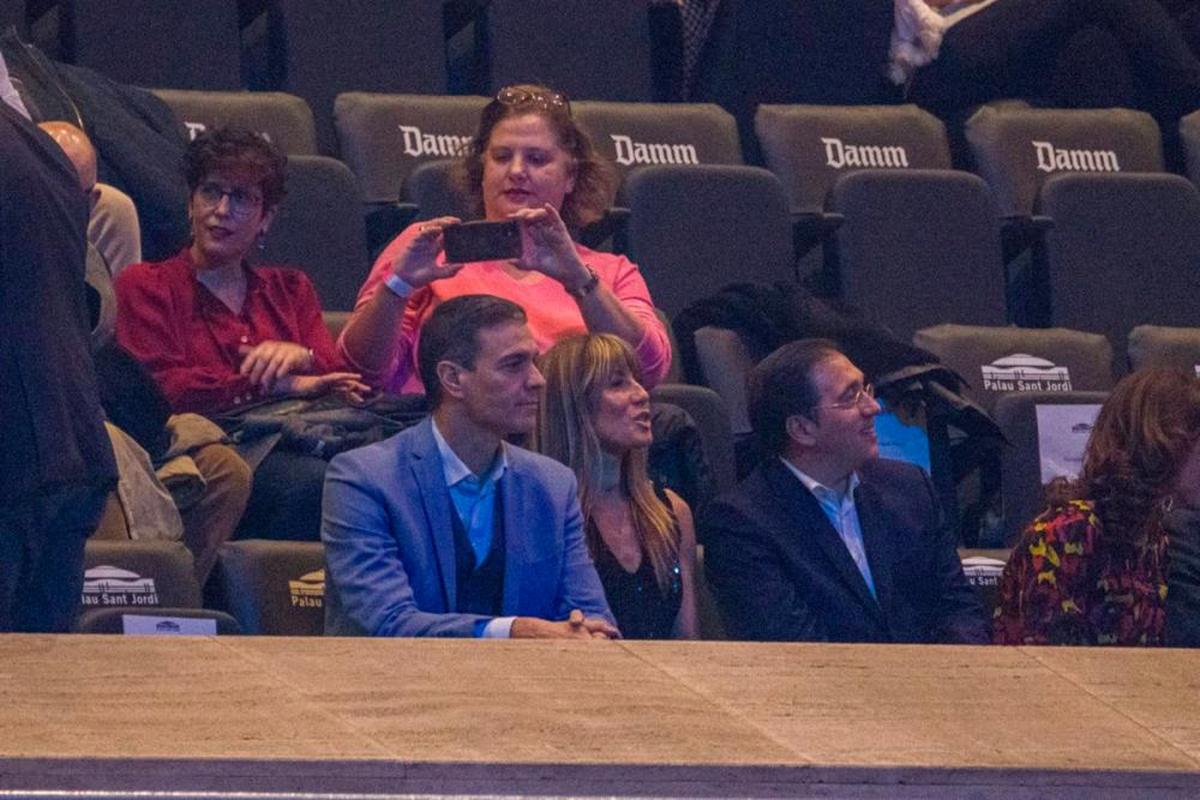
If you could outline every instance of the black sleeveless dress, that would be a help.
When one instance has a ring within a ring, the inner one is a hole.
[[[682,580],[678,555],[674,560],[666,590],[660,589],[651,559],[644,549],[638,571],[631,573],[625,570],[607,547],[592,520],[588,519],[588,540],[593,543],[593,559],[609,604],[623,637],[627,639],[672,639],[674,625],[682,602]],[[654,491],[670,510],[670,502],[662,488],[656,485]]]

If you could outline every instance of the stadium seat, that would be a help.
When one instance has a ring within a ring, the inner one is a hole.
[[[631,213],[622,248],[640,267],[656,305],[672,316],[693,301],[708,296],[727,283],[742,281],[774,282],[795,280],[790,223],[786,196],[777,178],[765,169],[742,166],[656,166],[647,166],[628,175],[624,195]]]
[[[655,100],[649,20],[646,4],[624,0],[489,0],[478,28],[490,93],[511,83],[541,82],[567,94],[572,100],[579,99],[642,102]]]
[[[424,220],[450,214],[466,220],[477,218],[472,201],[455,182],[452,175],[456,160],[426,161],[414,167],[406,178],[401,190],[401,200],[416,209],[416,219]]]
[[[684,409],[695,423],[701,437],[705,459],[712,473],[714,491],[718,493],[731,489],[736,481],[736,471],[733,440],[729,422],[729,414],[721,397],[709,388],[677,383],[662,383],[651,392],[651,402],[669,403]]]
[[[1109,391],[1113,385],[1113,350],[1105,336],[1066,329],[1026,329],[1011,327],[985,327],[942,324],[917,331],[913,337],[913,344],[931,352],[968,382],[964,394],[989,412],[993,411],[997,398],[1009,392],[1022,391]]]
[[[283,93],[267,92],[208,92],[166,89],[158,89],[153,92],[167,103],[187,131],[189,141],[208,129],[226,126],[234,126],[260,132],[286,155],[317,155],[315,130],[312,112],[301,98]]]
[[[209,622],[216,635],[240,635],[244,631],[234,618],[221,611],[199,608],[159,608],[140,611],[120,608],[104,608],[84,612],[76,622],[74,632],[84,634],[171,635],[195,635],[204,628],[192,628],[189,624]]]
[[[237,0],[62,0],[62,36],[66,61],[94,69],[116,81],[141,86],[201,90],[236,90],[241,88],[240,39]]]
[[[333,106],[341,158],[358,178],[365,203],[372,205],[394,204],[400,197],[402,185],[414,168],[422,163],[459,157],[460,148],[473,136],[478,125],[480,112],[489,100],[476,96],[457,97],[426,95],[378,94],[349,92],[338,95]]]
[[[1187,175],[1194,185],[1200,187],[1200,110],[1187,115],[1180,120],[1179,129],[1180,138],[1183,148]]]
[[[1186,180],[1174,175],[1132,174],[1075,174],[1059,175],[1047,181],[1040,194],[1039,209],[1054,220],[1054,228],[1046,234],[1046,258],[1053,324],[1105,334],[1117,349],[1123,347],[1128,330],[1142,324],[1190,327],[1200,325],[1200,310],[1195,299],[1200,296],[1200,191]]]
[[[793,212],[816,223],[825,215],[828,195],[839,178],[858,169],[886,168],[905,169],[951,169],[951,159],[944,126],[937,118],[915,106],[828,106],[763,104],[758,107],[755,117],[755,131],[768,168],[779,177],[788,193]]]
[[[1001,230],[1005,261],[1009,266],[1009,318],[1024,326],[1041,327],[1052,325],[1048,284],[1044,261],[1044,236],[1057,222],[1035,209],[1041,187],[1049,177],[1065,172],[1162,172],[1163,158],[1158,126],[1148,114],[1124,109],[1079,110],[1033,109],[1024,104],[1007,103],[984,106],[967,121],[965,132],[975,169],[991,186],[1003,221]]]
[[[1038,191],[1049,177],[1064,172],[1163,172],[1163,156],[1159,130],[1152,117],[1145,113],[1124,109],[1078,110],[1036,109],[1011,106],[984,106],[966,122],[966,134],[976,169],[992,189],[1001,215],[1007,217],[1027,217],[1033,213]]]
[[[1011,554],[1010,549],[960,549],[959,554],[967,582],[978,590],[984,608],[985,618],[990,621],[998,602],[998,586],[1000,577]]]
[[[267,235],[265,248],[258,259],[263,262],[296,266],[304,270],[314,282],[324,310],[351,310],[370,267],[361,208],[361,198],[353,175],[341,161],[320,156],[295,156],[288,160],[288,192]]]
[[[270,87],[306,98],[315,115],[320,152],[332,155],[336,150],[333,116],[335,96],[350,91],[440,94],[446,92],[446,63],[441,9],[426,0],[357,0],[350,5],[319,0],[274,0],[267,14],[268,67]]]
[[[1000,533],[1004,544],[1011,545],[1021,531],[1044,507],[1040,444],[1037,406],[1102,405],[1108,394],[1104,392],[1019,392],[1002,395],[995,402],[995,417],[1010,445],[1003,450],[1001,461],[1001,477],[1003,516]],[[1069,437],[1081,453],[1091,426],[1084,423],[1059,432],[1058,436]],[[1073,465],[1075,472],[1080,467],[1077,463]]]
[[[202,605],[201,592],[194,573],[193,556],[181,542],[158,541],[94,540],[86,542],[84,559],[85,571],[82,602],[84,611],[106,608],[139,609],[161,607],[198,608]]]
[[[683,165],[709,164],[724,165],[741,165],[742,158],[736,123],[732,116],[716,105],[672,103],[631,103],[596,101],[580,101],[572,104],[574,120],[587,132],[598,152],[614,165],[619,179],[623,179],[630,171],[644,165],[664,164]]]
[[[836,254],[829,239],[843,219],[826,208],[830,193],[838,179],[859,169],[951,169],[951,158],[942,122],[914,106],[831,106],[760,104],[754,118],[756,135],[767,167],[779,177],[788,192],[794,221],[795,250],[800,257],[801,275],[822,274],[825,287],[831,291],[837,280],[832,265]]]
[[[1131,369],[1136,370],[1148,367],[1164,367],[1182,369],[1200,376],[1200,327],[1185,328],[1142,325],[1133,329],[1128,336],[1127,352]]]
[[[700,378],[721,397],[729,413],[731,432],[737,438],[753,432],[748,415],[745,379],[754,362],[748,349],[736,332],[725,328],[706,326],[697,330],[694,335],[697,358],[703,374]]]
[[[1001,256],[999,226],[992,197],[983,181],[971,174],[941,170],[874,170],[854,172],[836,181],[828,208],[845,218],[836,233],[838,284],[841,298],[862,312],[867,318],[890,329],[898,338],[909,339],[916,330],[942,322],[982,325],[1003,325],[1006,320],[1004,271]]]
[[[312,636],[323,634],[324,548],[319,542],[292,542],[261,540],[245,540],[226,543],[221,549],[215,574],[217,600],[215,604],[232,614],[246,633],[256,635]]]

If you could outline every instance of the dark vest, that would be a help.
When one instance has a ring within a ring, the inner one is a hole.
[[[455,602],[455,612],[495,616],[502,613],[506,553],[502,501],[499,485],[497,486],[493,520],[493,533],[491,547],[482,564],[476,565],[474,548],[452,502],[451,515],[455,549],[457,596]]]

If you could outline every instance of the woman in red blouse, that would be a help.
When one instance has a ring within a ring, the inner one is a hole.
[[[1200,381],[1182,371],[1151,369],[1132,374],[1120,382],[1102,408],[1087,444],[1081,477],[1075,482],[1058,481],[1050,485],[1051,507],[1032,522],[1016,546],[999,584],[1000,600],[994,619],[994,641],[1006,644],[1106,644],[1122,646],[1163,644],[1168,594],[1168,538],[1163,519],[1172,508],[1200,507]]]
[[[187,149],[183,165],[190,192],[188,208],[192,239],[187,248],[164,262],[135,264],[123,270],[116,282],[118,305],[117,335],[119,343],[149,369],[175,411],[219,415],[264,398],[285,395],[317,396],[332,391],[353,395],[366,391],[357,374],[346,372],[322,318],[319,300],[308,277],[296,269],[248,265],[248,255],[269,229],[284,192],[286,158],[261,136],[246,130],[222,129],[196,138]],[[240,530],[256,537],[318,539],[320,493],[325,466],[323,459],[275,450],[255,470],[253,494]]]

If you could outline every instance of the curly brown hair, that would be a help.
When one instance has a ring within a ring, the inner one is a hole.
[[[214,171],[222,169],[249,169],[255,176],[263,196],[263,210],[268,211],[277,206],[286,196],[286,173],[287,157],[262,135],[247,129],[229,126],[217,128],[201,134],[188,145],[183,158],[183,171],[190,193],[194,193],[200,184]]]
[[[569,230],[576,231],[602,218],[613,200],[614,184],[612,167],[595,149],[586,133],[574,122],[566,96],[546,86],[535,84],[518,84],[503,88],[481,113],[478,131],[466,146],[464,156],[456,167],[455,176],[460,188],[471,197],[476,214],[483,214],[482,185],[485,155],[493,131],[500,122],[508,118],[535,114],[544,118],[554,131],[559,144],[571,159],[575,187],[564,199],[560,213]]]
[[[1131,545],[1161,520],[1164,503],[1171,497],[1180,471],[1200,437],[1200,380],[1181,370],[1153,368],[1132,373],[1121,380],[1103,405],[1088,440],[1081,475],[1075,482],[1056,481],[1047,490],[1051,504],[1058,505],[1074,498],[1094,501],[1108,545]]]

